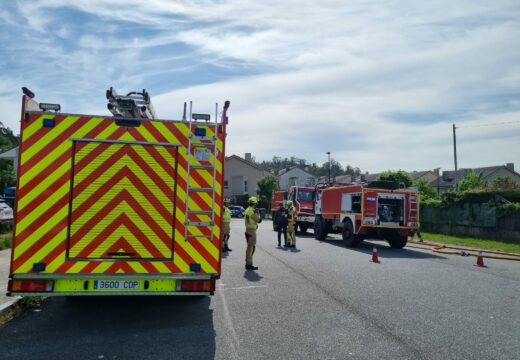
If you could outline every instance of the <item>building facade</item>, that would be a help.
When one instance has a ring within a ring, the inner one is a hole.
[[[256,196],[257,186],[258,180],[268,174],[252,161],[251,154],[247,153],[244,159],[236,155],[232,155],[225,158],[224,179],[224,196],[234,202],[238,196]]]
[[[301,169],[295,167],[285,172],[278,175],[278,178],[280,189],[287,189],[291,186],[312,186],[316,185],[317,179],[315,176]]]

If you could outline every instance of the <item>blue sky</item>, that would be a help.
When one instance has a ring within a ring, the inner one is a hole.
[[[27,1],[4,1],[0,11],[0,103],[4,112],[1,122],[18,132],[21,87],[26,86],[35,92],[38,101],[61,103],[63,112],[109,114],[106,108],[105,90],[112,86],[121,93],[147,88],[160,118],[180,119],[184,101],[194,100],[195,111],[214,113],[214,103],[231,100],[227,153],[241,155],[251,151],[257,160],[268,160],[275,156],[294,156],[318,163],[326,162],[328,150],[335,160],[373,173],[389,169],[424,170],[440,167],[444,170],[453,169],[452,123],[457,124],[458,167],[480,167],[513,162],[520,169],[520,6],[519,1],[438,1],[434,2],[301,0],[271,1],[220,0],[168,1],[31,0]]]

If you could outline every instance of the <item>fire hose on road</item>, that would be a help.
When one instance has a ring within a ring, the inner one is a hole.
[[[520,261],[520,254],[491,250],[468,248],[451,245],[440,244],[434,242],[409,240],[407,246],[415,248],[430,250],[437,253],[452,255],[469,256],[473,256],[477,257],[479,252],[482,253],[482,257],[492,259]]]

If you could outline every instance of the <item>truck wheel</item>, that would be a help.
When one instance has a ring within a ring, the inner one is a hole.
[[[390,245],[392,248],[401,249],[406,246],[408,238],[407,236],[403,236],[401,235],[397,232],[394,233],[388,236],[387,240]]]
[[[301,233],[306,233],[308,229],[308,225],[304,224],[306,225],[300,224],[299,227]]]
[[[324,240],[327,236],[326,226],[324,221],[322,217],[320,216],[316,216],[314,226],[314,235],[315,239],[320,240]]]
[[[353,226],[351,221],[350,220],[346,220],[343,225],[343,229],[342,234],[343,241],[347,247],[351,247],[353,248],[357,247],[362,240],[361,239],[358,235],[354,234]]]

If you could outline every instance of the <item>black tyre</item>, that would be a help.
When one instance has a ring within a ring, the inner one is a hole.
[[[306,224],[300,224],[299,227],[301,233],[306,233],[308,229],[309,226]]]
[[[314,235],[315,239],[319,240],[323,240],[327,237],[327,233],[326,226],[324,219],[320,216],[319,215],[315,217],[314,230]]]
[[[342,236],[344,244],[348,247],[354,248],[357,247],[362,240],[358,235],[354,234],[353,224],[350,220],[346,220],[344,223],[343,227]]]
[[[387,240],[389,244],[392,248],[401,249],[405,247],[407,243],[408,238],[407,236],[403,236],[396,232],[397,233],[390,234],[387,238]]]

